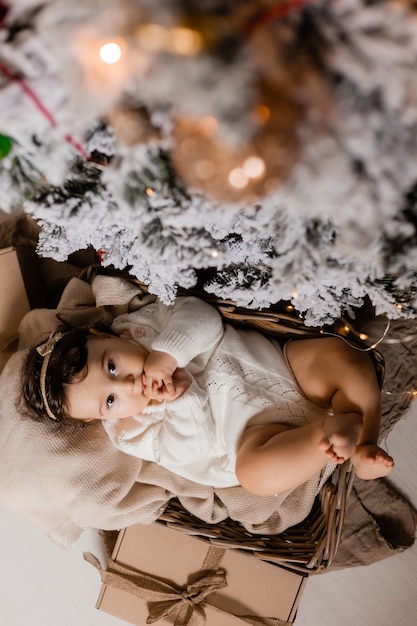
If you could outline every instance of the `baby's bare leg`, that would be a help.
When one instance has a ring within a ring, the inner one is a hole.
[[[376,444],[362,444],[357,446],[357,447],[351,458],[357,476],[362,479],[369,480],[384,477],[394,468],[394,459]]]
[[[273,495],[299,486],[324,468],[329,459],[325,451],[321,450],[319,444],[323,438],[324,428],[324,418],[304,426],[292,428],[282,424],[271,424],[260,428],[250,434],[244,441],[238,451],[236,465],[236,474],[241,485],[249,491],[258,495]]]
[[[360,414],[355,412],[345,413],[336,413],[327,416],[324,422],[324,436],[319,444],[319,448],[327,455],[329,459],[335,463],[341,463],[350,458],[356,448],[363,429],[363,420]]]

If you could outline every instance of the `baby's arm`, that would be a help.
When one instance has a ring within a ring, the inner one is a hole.
[[[178,397],[190,386],[191,382],[185,372],[179,372],[178,368],[183,368],[198,356],[198,368],[203,368],[210,355],[220,340],[224,331],[220,315],[214,308],[203,301],[193,297],[177,298],[173,306],[167,307],[160,304],[156,314],[153,318],[153,323],[157,320],[161,326],[157,337],[152,341],[150,354],[144,365],[144,377],[145,393],[154,399],[170,401]]]
[[[151,348],[155,351],[165,352],[171,355],[176,359],[178,368],[185,367],[198,356],[199,367],[203,367],[225,333],[219,313],[211,306],[198,298],[190,297],[177,298],[173,305],[169,307],[161,307],[161,314],[160,319],[161,325],[158,335],[152,342]]]

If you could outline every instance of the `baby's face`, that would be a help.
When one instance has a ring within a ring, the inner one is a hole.
[[[74,418],[79,420],[125,418],[141,412],[152,399],[144,395],[142,383],[143,367],[148,354],[141,346],[116,337],[92,337],[87,340],[88,357],[87,364],[87,376],[82,380],[69,384],[66,389],[66,395],[70,415]]]

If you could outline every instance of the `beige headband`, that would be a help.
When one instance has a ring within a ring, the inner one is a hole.
[[[46,412],[49,417],[55,421],[60,421],[60,419],[55,416],[51,409],[47,400],[46,389],[46,375],[49,362],[53,351],[56,345],[67,333],[58,332],[52,331],[47,341],[36,348],[39,355],[43,357],[43,360],[40,375],[40,389]]]

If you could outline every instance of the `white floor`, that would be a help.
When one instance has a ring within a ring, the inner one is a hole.
[[[81,554],[86,548],[100,554],[100,545],[93,533],[86,533],[72,550],[67,552],[56,547],[36,530],[6,511],[1,510],[0,527],[1,576],[0,595],[0,626],[122,626],[126,623],[96,610],[95,603],[100,587],[99,574],[83,560]],[[299,626],[396,626],[415,626],[417,622],[417,545],[403,553],[371,566],[358,568],[312,577],[308,580],[295,624]],[[396,426],[388,441],[389,451],[397,460],[392,479],[417,507],[417,401],[408,416]]]
[[[348,569],[309,578],[300,605],[295,625],[300,626],[393,626],[415,626],[417,622],[417,544],[402,553],[370,566]],[[417,403],[414,403],[407,417],[395,426],[387,441],[389,452],[395,459],[396,465],[391,475],[392,480],[417,508]]]

